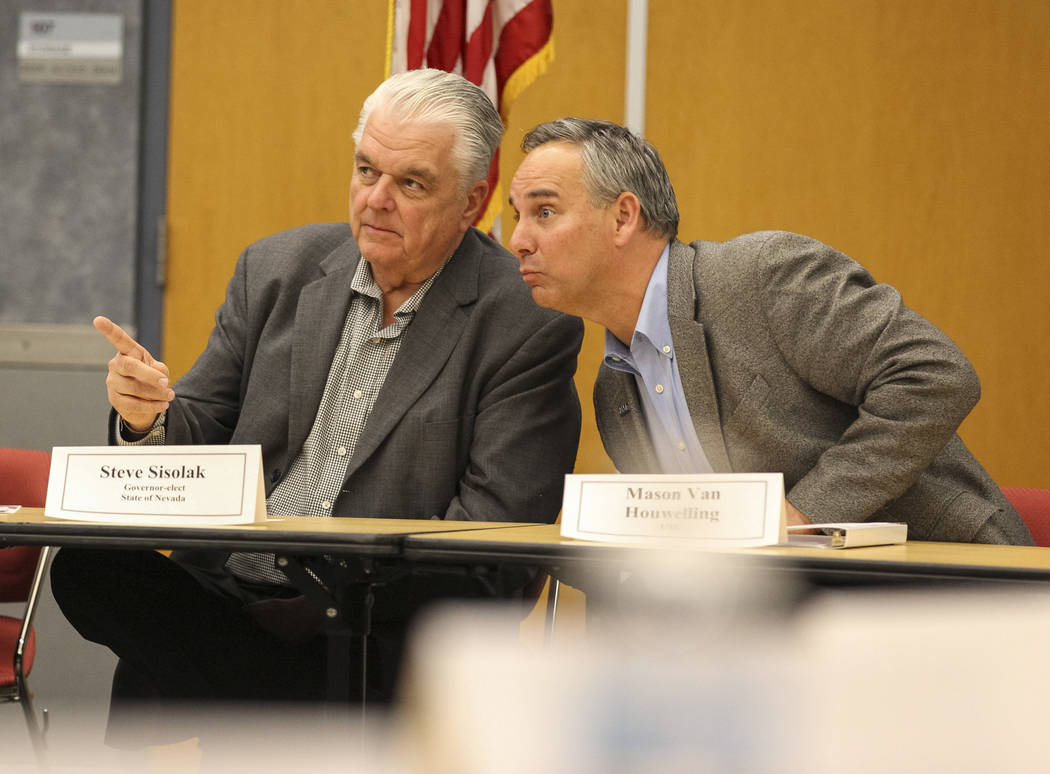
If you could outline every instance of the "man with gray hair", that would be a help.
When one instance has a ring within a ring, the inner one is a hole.
[[[96,326],[116,348],[107,379],[113,444],[262,444],[268,512],[277,515],[554,522],[560,507],[564,474],[573,471],[581,414],[572,378],[583,333],[582,321],[537,307],[520,281],[514,257],[472,225],[488,192],[487,173],[503,131],[498,113],[482,91],[457,75],[424,69],[391,77],[365,101],[357,131],[348,223],[304,226],[263,239],[241,254],[206,349],[190,371],[171,387],[167,368],[111,321],[97,317]],[[269,554],[200,555],[63,549],[54,560],[51,583],[64,614],[85,637],[108,646],[120,657],[113,697],[154,697],[164,700],[314,699],[322,696],[326,640],[319,632],[322,613],[294,589]],[[407,577],[376,590],[369,681],[377,699],[391,698],[407,623],[426,602],[448,596],[485,596],[487,586],[470,578]],[[112,713],[110,741],[149,744],[149,737],[116,739]],[[520,596],[523,579],[509,589]]]
[[[869,520],[907,522],[911,539],[995,543],[1032,544],[1025,524],[955,432],[978,399],[979,384],[973,368],[948,336],[903,304],[900,295],[848,257],[811,238],[781,231],[754,233],[723,242],[676,240],[679,217],[673,189],[657,150],[625,128],[606,122],[569,118],[538,125],[524,137],[525,158],[511,184],[511,202],[519,218],[510,243],[537,304],[593,320],[607,328],[605,356],[594,391],[597,422],[606,449],[620,471],[658,473],[783,472],[789,524]]]

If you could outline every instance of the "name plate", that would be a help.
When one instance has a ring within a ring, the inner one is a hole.
[[[650,475],[609,474],[595,475],[566,475],[561,526],[561,536],[596,541],[702,547],[739,547],[771,545],[787,541],[783,478],[781,473],[734,474]]]
[[[59,447],[53,448],[45,511],[45,515],[65,519],[145,525],[187,526],[240,524],[266,520],[266,509],[260,445],[219,445],[209,446]]]

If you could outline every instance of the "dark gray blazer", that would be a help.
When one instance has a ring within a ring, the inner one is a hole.
[[[560,508],[564,474],[573,470],[580,429],[580,409],[572,378],[584,330],[580,319],[537,308],[519,274],[516,259],[491,240],[472,228],[425,298],[408,330],[345,472],[343,490],[332,509],[335,516],[553,522]],[[268,494],[287,471],[311,429],[351,298],[350,282],[361,256],[347,223],[306,226],[271,236],[247,248],[240,258],[204,353],[174,388],[177,396],[167,415],[167,442],[181,444],[261,444]]]
[[[955,432],[979,398],[979,383],[971,364],[944,333],[904,305],[896,289],[876,282],[864,268],[846,256],[810,238],[785,232],[760,232],[724,242],[671,243],[668,277],[668,310],[677,363],[699,439],[715,471],[783,472],[789,501],[815,522],[879,520],[908,522],[910,539],[970,542],[986,522],[997,525],[1008,543],[1031,543],[1030,534],[995,484]],[[620,471],[658,472],[633,376],[602,367],[593,394],[603,444]]]

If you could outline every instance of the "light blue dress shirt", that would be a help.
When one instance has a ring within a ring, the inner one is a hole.
[[[699,442],[688,408],[674,352],[667,310],[667,277],[669,246],[664,249],[649,281],[629,349],[611,333],[606,330],[604,363],[611,368],[632,374],[636,379],[643,406],[643,412],[661,471],[665,473],[712,473],[712,468]]]

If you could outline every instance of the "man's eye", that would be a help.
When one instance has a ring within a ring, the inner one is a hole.
[[[403,184],[403,185],[410,190],[422,190],[423,186],[419,181],[412,179],[406,179]]]
[[[362,165],[357,167],[357,171],[360,177],[366,178],[373,177],[375,173],[374,169],[368,166]]]
[[[543,207],[538,210],[538,217],[541,219],[546,219],[552,217],[554,214],[554,209],[547,207]]]

